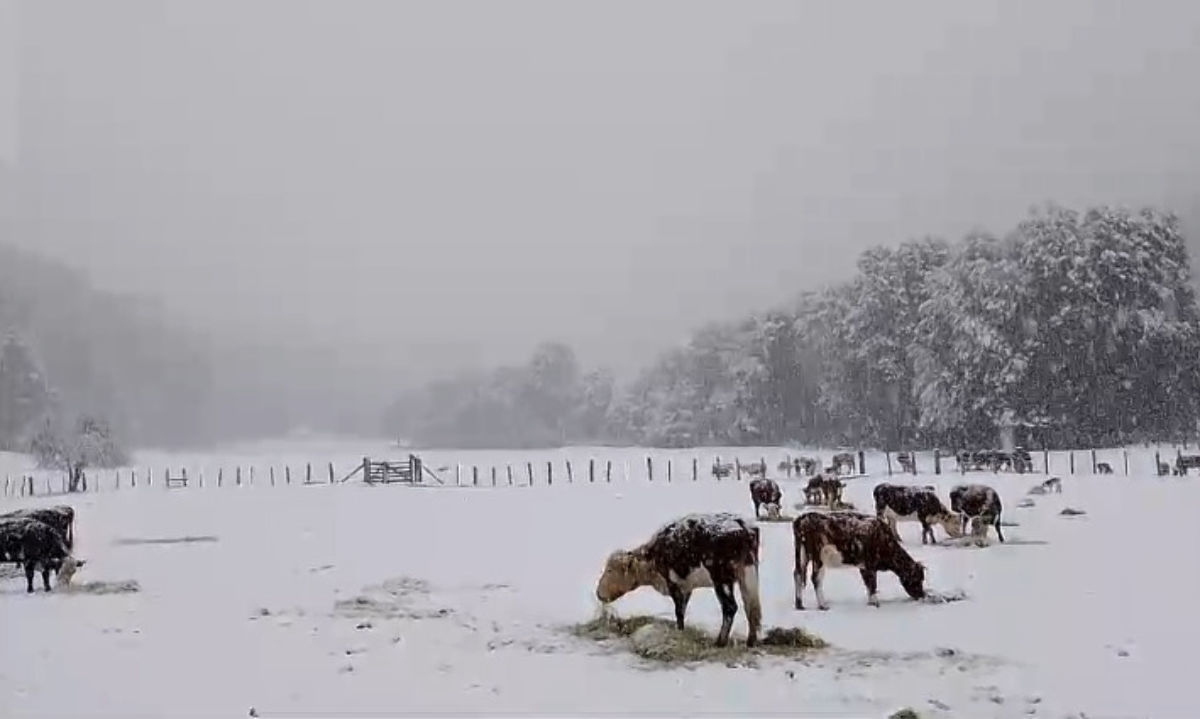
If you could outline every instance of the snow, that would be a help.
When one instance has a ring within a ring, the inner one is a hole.
[[[283,444],[203,455],[139,455],[139,466],[227,468],[224,488],[110,487],[68,499],[77,509],[77,553],[88,561],[75,582],[137,582],[137,592],[24,594],[24,578],[0,577],[0,716],[69,715],[238,716],[254,707],[259,715],[429,712],[522,713],[802,713],[832,716],[879,716],[909,705],[925,716],[1194,716],[1200,707],[1190,683],[1192,650],[1200,638],[1193,605],[1200,583],[1189,558],[1200,537],[1193,515],[1200,493],[1196,478],[1153,477],[1153,449],[1131,452],[1131,477],[1123,477],[1119,449],[1101,458],[1117,468],[1117,476],[1066,476],[1066,455],[1052,457],[1064,493],[1034,497],[1036,507],[1017,510],[1017,502],[1045,476],[973,473],[967,478],[995,486],[1004,500],[1007,543],[980,547],[922,546],[917,525],[899,525],[908,550],[927,566],[930,588],[965,600],[941,604],[910,602],[893,576],[880,576],[881,609],[870,608],[858,573],[849,568],[826,572],[829,612],[793,610],[791,529],[786,523],[761,525],[764,626],[804,626],[835,647],[801,661],[759,656],[754,667],[659,668],[569,635],[564,627],[595,617],[594,585],[610,552],[642,543],[667,521],[686,514],[729,511],[754,516],[746,481],[715,480],[704,471],[712,457],[783,459],[783,449],[678,451],[586,448],[546,452],[428,452],[426,463],[491,463],[540,466],[537,486],[469,489],[266,484],[266,466],[336,460],[339,478],[363,455],[400,457],[383,444],[314,443],[305,447]],[[670,602],[647,587],[615,603],[616,612],[672,617]],[[687,620],[715,634],[720,620],[716,599],[704,589],[692,600]],[[545,461],[573,460],[575,483],[544,484]],[[846,499],[866,508],[879,473],[847,482]],[[890,481],[937,485],[944,499],[961,474],[891,477]],[[590,457],[614,463],[614,482],[585,482]],[[259,467],[255,485],[230,486],[230,468],[238,462]],[[3,510],[65,501],[58,497],[3,498]],[[0,474],[32,469],[26,457],[0,454]],[[804,481],[779,478],[787,501],[802,501]],[[656,474],[669,457],[677,463],[674,483]],[[656,480],[646,481],[644,456],[655,451]],[[700,481],[689,478],[692,456],[700,457]],[[1059,517],[1066,506],[1084,509],[1085,517]],[[745,620],[739,613],[734,638],[744,638]],[[884,465],[868,454],[868,471]],[[217,541],[129,541],[213,538]]]

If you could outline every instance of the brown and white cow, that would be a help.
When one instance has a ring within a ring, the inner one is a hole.
[[[872,490],[875,503],[876,516],[887,523],[895,533],[897,521],[918,521],[922,528],[922,544],[937,542],[932,528],[936,524],[940,525],[950,538],[962,536],[963,528],[961,517],[948,509],[941,501],[932,486],[912,486],[881,483]]]
[[[760,507],[765,505],[768,517],[774,519],[779,518],[782,502],[782,492],[778,484],[774,480],[763,478],[756,478],[749,483],[749,488],[752,501],[754,505],[756,519],[760,517]]]
[[[821,503],[834,508],[840,502],[845,483],[833,474],[818,474],[810,479],[805,489],[806,499],[809,503]]]
[[[950,491],[951,511],[961,516],[964,533],[969,525],[972,529],[972,533],[981,537],[986,537],[987,527],[993,525],[1000,543],[1005,542],[1001,527],[1002,504],[997,492],[990,486],[979,484],[959,484]]]
[[[692,592],[697,588],[712,587],[720,604],[723,620],[715,645],[726,646],[738,607],[732,588],[737,585],[743,600],[748,626],[747,647],[757,644],[761,620],[758,569],[760,530],[753,521],[735,514],[719,513],[686,515],[663,526],[644,544],[632,550],[619,550],[609,556],[596,588],[596,597],[606,605],[642,586],[649,586],[673,600],[677,627],[682,631],[687,606]]]
[[[19,518],[32,518],[47,524],[62,534],[68,549],[73,549],[73,529],[75,514],[73,507],[66,505],[57,505],[46,508],[28,508],[0,514],[0,521]]]
[[[908,554],[891,528],[882,519],[855,512],[805,512],[793,522],[795,557],[794,577],[796,610],[804,610],[803,597],[806,574],[810,571],[819,609],[826,611],[829,607],[822,591],[825,567],[857,567],[867,590],[869,604],[878,607],[877,572],[892,571],[899,579],[907,594],[914,599],[922,599],[925,595],[924,583],[925,568]]]

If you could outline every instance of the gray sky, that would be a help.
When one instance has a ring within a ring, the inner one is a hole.
[[[16,7],[15,0],[0,0],[0,162],[11,163],[16,159],[17,124],[17,78]]]
[[[959,235],[977,225],[1005,231],[1034,203],[1195,201],[1200,153],[1200,3],[1083,0],[896,3],[643,1],[443,2],[251,0],[31,2],[20,5],[22,204],[37,227],[17,239],[86,266],[101,285],[161,294],[170,306],[209,327],[346,346],[345,367],[411,368],[418,375],[452,366],[521,357],[542,337],[572,341],[587,361],[637,364],[699,323],[767,306],[847,273],[860,249],[924,234]]]

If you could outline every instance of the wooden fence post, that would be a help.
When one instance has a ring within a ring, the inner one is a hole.
[[[290,465],[285,465],[285,483],[289,485],[291,484],[291,480]]]
[[[865,456],[863,451],[859,449],[858,453],[859,467],[859,474],[864,475],[866,474],[865,467]]]
[[[1097,459],[1096,450],[1093,448],[1091,451],[1092,473],[1093,475],[1097,473],[1098,469],[1097,464]]]
[[[273,465],[269,467],[270,486],[275,487],[275,469]]]
[[[611,460],[606,460],[606,482],[611,484],[612,468],[612,464]]]
[[[595,479],[595,463],[594,458],[589,460],[589,483],[594,483]]]
[[[534,484],[534,476],[531,462],[527,462],[528,484],[527,486],[532,487]]]
[[[1049,453],[1048,448],[1043,448],[1044,462],[1044,474],[1050,474],[1049,459]]]
[[[255,476],[255,467],[252,463],[249,468],[249,485],[253,487]]]
[[[455,471],[455,481],[456,486],[461,486],[461,463],[456,462]]]
[[[186,488],[188,484],[188,479],[186,466],[181,470],[181,474],[183,481],[183,486]]]
[[[1159,452],[1156,449],[1155,456],[1155,476],[1162,476],[1161,469],[1161,461]]]
[[[547,474],[548,486],[553,484],[552,462],[548,461],[547,464]]]
[[[698,480],[698,458],[693,457],[692,464],[692,478],[694,482]]]
[[[328,469],[329,483],[332,484],[335,482],[335,471],[333,462],[328,462]]]
[[[136,488],[137,486],[137,479],[136,468],[131,468],[131,487]]]
[[[218,469],[218,487],[221,487],[223,484],[223,467]]]
[[[1129,460],[1128,453],[1127,449],[1123,449],[1123,454],[1124,472],[1125,476],[1129,476]]]
[[[242,482],[242,470],[239,464],[236,468],[235,478],[236,476],[236,486],[241,486]]]
[[[737,481],[741,481],[741,470],[740,459],[735,458],[735,475]]]
[[[940,449],[936,448],[934,450],[934,471],[935,475],[941,475],[941,460]]]
[[[478,487],[478,469],[476,465],[472,465],[472,486]]]
[[[1075,455],[1073,449],[1069,453],[1069,466],[1070,474],[1073,475],[1075,474]]]
[[[496,476],[496,468],[493,464],[490,469],[491,477],[491,483],[492,487],[497,487]]]
[[[672,482],[673,478],[673,460],[668,457],[667,466],[667,479],[668,483]]]
[[[721,462],[719,456],[717,456],[714,461],[714,469],[720,466]],[[719,482],[721,478],[720,474],[714,472],[715,479]]]
[[[892,466],[890,458],[890,450],[885,450],[885,459],[887,467],[887,473],[889,477],[893,474]]]
[[[306,464],[306,476],[305,483],[308,484],[312,483],[312,466],[311,462]]]
[[[511,486],[513,485],[513,473],[511,464],[510,463],[506,465],[506,469],[508,485]]]
[[[201,467],[198,474],[198,484],[199,488],[204,488],[204,471]]]
[[[647,456],[646,461],[648,472],[648,477],[649,481],[653,482],[653,470],[652,457]]]
[[[568,479],[568,483],[573,483],[573,472],[572,465],[570,460],[565,460],[566,467]]]

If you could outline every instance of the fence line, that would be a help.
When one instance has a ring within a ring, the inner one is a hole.
[[[408,484],[424,484],[429,477],[449,487],[523,487],[644,481],[669,484],[700,481],[701,477],[718,482],[744,482],[761,475],[784,481],[805,481],[809,475],[794,461],[806,456],[779,449],[784,459],[772,468],[763,456],[746,463],[739,457],[723,463],[719,455],[668,451],[667,456],[647,454],[640,472],[634,472],[627,453],[617,467],[624,470],[614,476],[614,459],[587,458],[586,470],[577,473],[571,459],[545,461],[544,471],[536,471],[535,461],[525,461],[524,477],[512,462],[468,464],[456,462],[452,485],[412,455],[409,473],[397,469],[398,463],[364,461],[351,473],[338,482],[335,463],[327,461],[323,478],[310,461],[303,464],[303,481],[293,481],[293,464],[255,463],[233,465],[233,482],[226,482],[226,466],[217,467],[215,488],[253,487],[264,469],[268,482],[258,482],[259,486],[281,487],[341,484],[362,471],[367,477]],[[979,469],[959,464],[957,457],[936,452],[858,451],[856,455],[858,475],[940,475],[1016,477],[1025,474],[1148,476],[1182,475],[1200,467],[1200,455],[1185,455],[1180,447],[1158,447],[1132,452],[1127,448],[1033,451],[1023,471],[999,471],[991,466]],[[212,470],[211,464],[194,471],[164,467],[158,474],[153,467],[85,471],[82,484],[72,493],[67,473],[55,470],[37,470],[4,475],[3,497],[48,496],[161,488],[165,490],[206,488],[205,469]],[[706,456],[711,458],[711,465],[702,464]]]

